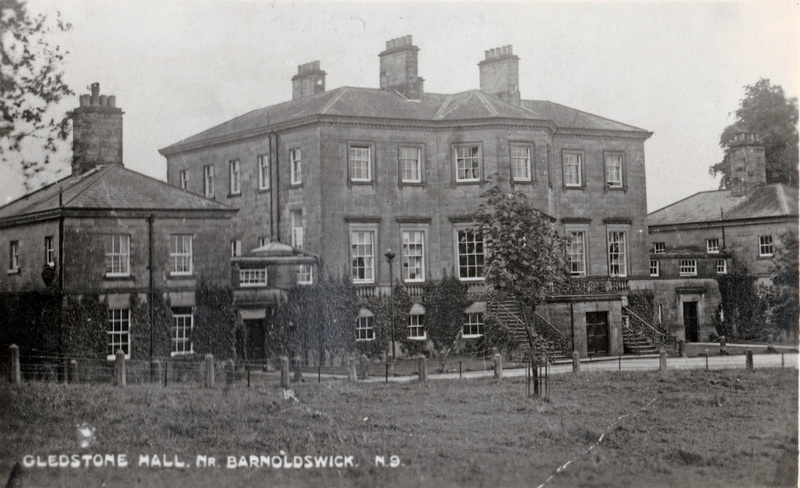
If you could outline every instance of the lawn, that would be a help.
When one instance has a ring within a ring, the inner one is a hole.
[[[797,370],[723,371],[696,370],[662,373],[589,373],[552,377],[550,400],[527,399],[523,380],[460,380],[399,384],[329,382],[297,384],[293,390],[300,403],[285,399],[282,390],[274,387],[197,390],[182,386],[135,386],[125,387],[28,383],[18,386],[0,385],[0,482],[5,482],[15,462],[48,463],[47,455],[75,455],[81,467],[23,467],[19,475],[24,486],[308,486],[540,486],[554,487],[631,486],[795,486],[797,473]],[[227,467],[229,456],[248,465],[252,454],[255,461],[294,465],[318,462],[313,457],[333,456],[341,468]],[[141,455],[158,457],[159,463],[186,463],[185,468],[138,466]],[[81,448],[77,426],[84,423],[95,429],[92,444]],[[217,467],[197,467],[198,456],[214,457]],[[98,468],[85,454],[109,455]],[[119,463],[120,454],[126,455],[127,467],[111,466]],[[376,456],[384,456],[386,466],[376,466]],[[551,478],[557,469],[570,461],[566,468]],[[352,455],[353,467],[344,465]],[[393,455],[400,466],[391,467]]]

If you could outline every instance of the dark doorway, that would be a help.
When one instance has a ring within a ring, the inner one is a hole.
[[[604,355],[608,353],[608,312],[586,312],[587,351],[589,355]]]
[[[261,361],[265,359],[265,331],[266,321],[263,319],[249,319],[243,321],[246,333],[245,344],[245,353],[247,361]]]
[[[683,312],[685,331],[685,338],[687,342],[698,342],[698,325],[697,302],[683,302]]]

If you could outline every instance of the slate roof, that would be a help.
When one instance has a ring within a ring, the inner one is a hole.
[[[674,225],[737,220],[782,217],[798,217],[798,189],[782,184],[762,185],[746,195],[735,195],[731,190],[722,190],[702,192],[698,193],[648,214],[648,226]]]
[[[342,87],[301,99],[290,101],[255,110],[199,133],[160,150],[162,154],[171,153],[186,145],[200,144],[204,142],[301,120],[308,117],[321,115],[425,121],[431,122],[503,118],[510,118],[553,123],[558,128],[636,132],[648,138],[650,133],[644,130],[550,102],[526,100],[520,105],[514,105],[479,90],[472,90],[455,94],[424,93],[419,100],[409,100],[396,93],[378,89],[349,87]]]
[[[78,176],[70,176],[22,197],[0,208],[0,220],[7,218],[39,213],[59,209],[58,199],[59,189],[62,194],[62,207],[69,209],[100,209],[173,210],[192,211],[211,210],[235,212],[235,209],[227,205],[190,193],[161,181],[125,168],[121,164],[100,166]]]

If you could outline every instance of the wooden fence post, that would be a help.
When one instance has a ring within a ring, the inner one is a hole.
[[[578,351],[573,351],[572,357],[573,363],[573,373],[579,374],[580,372],[580,357]]]
[[[289,387],[289,358],[286,356],[280,356],[281,378],[281,385],[284,389]]]
[[[115,367],[117,375],[116,378],[116,383],[118,387],[126,387],[126,374],[125,353],[121,350],[117,350],[116,355]]]
[[[747,349],[745,353],[746,359],[746,366],[747,370],[752,371],[754,370],[753,357],[753,352],[751,349]]]
[[[11,376],[10,379],[12,384],[21,384],[20,356],[19,347],[13,343],[9,348],[11,359],[11,368],[10,372]]]
[[[424,356],[420,356],[418,360],[419,378],[419,382],[423,382],[427,381],[427,370],[426,359]]]
[[[205,357],[205,381],[205,386],[208,388],[215,388],[215,378],[214,363],[214,359],[212,354],[206,354]]]
[[[493,358],[494,362],[494,376],[496,380],[501,380],[503,376],[503,364],[502,356],[498,353],[496,353]]]
[[[151,373],[151,381],[157,383],[161,381],[162,375],[162,364],[160,360],[156,359],[151,361],[150,369]]]
[[[659,369],[662,373],[667,371],[667,357],[665,349],[661,349],[659,357]]]
[[[301,359],[300,357],[296,355],[292,360],[292,362],[294,370],[294,381],[297,382],[302,382],[302,372],[300,367],[301,365]]]
[[[69,361],[69,367],[68,374],[70,378],[69,381],[73,383],[79,382],[78,371],[78,365],[77,360],[73,359]]]
[[[349,358],[348,363],[348,380],[351,382],[355,382],[357,378],[356,366],[356,362],[357,362],[356,358]]]

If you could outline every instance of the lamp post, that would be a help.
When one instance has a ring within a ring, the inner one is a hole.
[[[390,295],[390,317],[391,337],[392,361],[395,361],[395,343],[394,308],[393,285],[393,260],[397,255],[389,248],[384,255],[389,265],[390,281],[390,289],[389,287]]]

